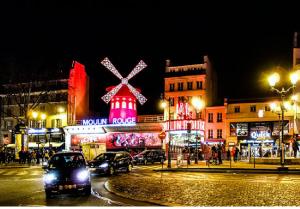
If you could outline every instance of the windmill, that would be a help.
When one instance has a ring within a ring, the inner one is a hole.
[[[112,86],[107,88],[108,93],[101,97],[103,101],[107,103],[111,102],[110,109],[109,123],[118,124],[122,124],[135,123],[136,119],[136,98],[142,106],[147,100],[140,92],[140,89],[135,88],[127,82],[147,66],[142,59],[129,74],[126,78],[122,76],[107,57],[100,63],[103,65],[109,70],[117,77],[121,80],[121,83],[116,86]]]

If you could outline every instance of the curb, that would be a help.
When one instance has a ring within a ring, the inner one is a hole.
[[[104,184],[104,188],[109,192],[115,195],[119,196],[123,198],[130,199],[136,201],[148,203],[152,204],[156,204],[158,206],[178,206],[180,205],[168,204],[170,203],[165,203],[158,201],[153,200],[153,201],[146,200],[137,198],[133,198],[128,196],[123,193],[118,192],[114,191],[110,188],[109,189],[108,182],[110,180],[107,180]]]
[[[282,170],[278,169],[259,169],[239,168],[172,168],[168,169],[155,169],[152,171],[159,172],[197,172],[216,173],[254,173],[252,174],[258,173],[282,174],[300,174],[300,170],[292,169],[286,169]]]

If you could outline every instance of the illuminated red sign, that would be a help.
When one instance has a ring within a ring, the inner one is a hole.
[[[186,130],[188,130],[188,123],[192,124],[191,125],[191,130],[200,130],[204,131],[204,121],[198,120],[170,120],[172,121],[167,121],[164,125],[165,130],[168,131]]]

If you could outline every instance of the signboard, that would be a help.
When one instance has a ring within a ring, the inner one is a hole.
[[[166,138],[166,132],[162,132],[159,134],[159,138],[162,140]]]
[[[173,121],[169,121],[164,124],[165,126],[165,130],[169,131],[184,130],[189,130],[188,124],[190,123],[191,128],[189,129],[194,130],[200,130],[204,131],[204,121],[200,120],[171,120]]]
[[[95,119],[85,119],[81,120],[81,125],[87,126],[96,125],[106,125],[108,122],[107,118],[97,118]]]
[[[126,118],[113,118],[112,121],[113,124],[135,124],[136,122],[136,118],[134,117],[130,117]]]

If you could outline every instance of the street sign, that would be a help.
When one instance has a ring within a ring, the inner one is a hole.
[[[162,140],[166,138],[166,133],[165,132],[162,132],[159,134],[159,138]]]

